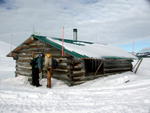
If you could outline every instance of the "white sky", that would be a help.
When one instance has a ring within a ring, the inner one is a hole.
[[[79,40],[93,41],[98,42],[113,44],[119,44],[130,43],[137,40],[147,40],[150,42],[150,0],[0,0],[0,40],[11,42],[11,37],[13,38],[12,41],[13,44],[19,44],[31,35],[35,31],[40,33],[40,35],[45,35],[49,36],[62,37],[62,27],[65,26],[65,37],[72,39],[72,28],[78,28],[78,34]]]

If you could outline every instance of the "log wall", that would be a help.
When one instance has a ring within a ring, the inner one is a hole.
[[[62,57],[61,55],[61,51],[45,43],[43,43],[37,40],[35,40],[31,43],[27,44],[27,43],[22,45],[23,49],[18,52],[17,55],[18,59],[16,61],[16,76],[22,75],[26,76],[31,77],[32,72],[32,68],[30,64],[30,63],[32,59],[32,53],[34,52],[35,54],[44,53],[47,51],[49,51],[52,55],[59,63],[58,67],[57,68],[53,70],[53,77],[58,79],[62,80],[69,85],[75,85],[83,83],[87,80],[94,79],[98,77],[114,73],[122,72],[127,71],[131,71],[132,69],[132,67],[131,60],[119,59],[107,59],[103,60],[99,59],[75,59],[75,58],[71,56],[66,54],[66,55]],[[43,69],[43,77],[46,77],[46,70]],[[88,64],[86,65],[84,64],[88,62]],[[100,68],[98,68],[99,66],[100,64]]]
[[[61,61],[59,64],[58,68],[54,69],[54,72],[53,77],[58,78],[56,79],[60,79],[62,80],[70,86],[73,85],[81,84],[81,83],[85,82],[84,78],[85,76],[84,65],[82,61],[74,58],[72,57],[68,57],[66,58],[55,58],[59,61],[60,59]]]
[[[30,64],[30,63],[32,59],[32,53],[34,52],[35,54],[44,53],[46,52],[44,51],[48,51],[52,53],[51,54],[54,56],[52,57],[59,57],[61,56],[61,52],[58,49],[54,48],[51,46],[45,43],[43,43],[37,40],[34,40],[34,42],[29,44],[24,44],[22,45],[23,49],[18,53],[17,54],[18,59],[16,61],[16,76],[22,75],[27,76],[31,76],[32,72],[32,68]]]
[[[48,45],[37,40],[34,41],[34,42],[27,45],[28,44],[24,44],[23,47],[23,49],[18,53],[17,54],[18,59],[16,61],[16,76],[22,75],[26,76],[31,77],[32,72],[32,68],[30,64],[30,63],[32,59],[32,54],[33,52],[38,55],[40,53],[45,53],[45,50],[50,52],[52,54],[53,58],[55,58],[59,63],[58,67],[55,69],[53,69],[53,77],[58,79],[62,80],[69,85],[73,85],[83,83],[84,74],[83,65],[79,60],[76,60],[72,57],[66,54],[63,58],[61,55],[61,51],[57,49],[52,47],[53,46]],[[46,77],[46,70],[42,69],[43,77]]]
[[[102,59],[104,60],[100,59],[84,59],[85,65],[85,69],[86,73],[85,80],[90,80],[100,77],[114,74],[123,72],[128,71],[132,71],[132,60],[126,59]]]
[[[111,73],[118,72],[116,73],[121,72],[128,71],[132,71],[132,60],[124,59],[108,59],[104,60],[104,74],[107,73]]]

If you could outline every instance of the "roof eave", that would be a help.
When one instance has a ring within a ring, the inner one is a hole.
[[[44,36],[40,36],[32,35],[33,37],[45,43],[49,44],[54,47],[60,50],[62,50],[62,45],[56,43],[48,39]],[[68,54],[77,58],[88,58],[88,56],[79,54],[79,53],[72,51],[67,50],[69,49],[64,48],[64,52]]]

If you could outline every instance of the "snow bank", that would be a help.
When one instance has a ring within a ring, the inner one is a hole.
[[[16,86],[24,85],[24,86],[28,84],[29,84],[28,79],[28,77],[22,76],[17,76],[19,77],[14,77],[5,79],[1,81],[2,84],[13,85],[18,85]]]
[[[14,46],[4,42],[0,41],[0,71],[14,71],[15,69],[15,60],[14,62],[13,58],[7,57],[5,56],[11,51],[10,48],[12,48],[13,50]]]
[[[52,78],[52,89],[46,88],[46,79],[43,79],[39,82],[44,86],[38,87],[31,86],[28,82],[26,77],[8,78],[9,79],[0,78],[0,112],[3,113],[61,113],[150,113],[150,75],[149,71],[150,67],[149,62],[150,64],[150,59],[146,58],[148,59],[144,59],[137,73],[137,74],[130,72],[123,73],[101,78],[96,79],[77,86],[69,87],[61,81]],[[1,76],[1,71],[0,74]]]
[[[13,50],[14,46],[2,41],[0,41],[0,56],[4,57],[5,56],[11,51],[11,47]]]

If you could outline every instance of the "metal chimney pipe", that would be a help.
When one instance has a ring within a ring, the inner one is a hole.
[[[73,40],[76,40],[77,42],[77,29],[75,29],[77,28],[73,29]]]

